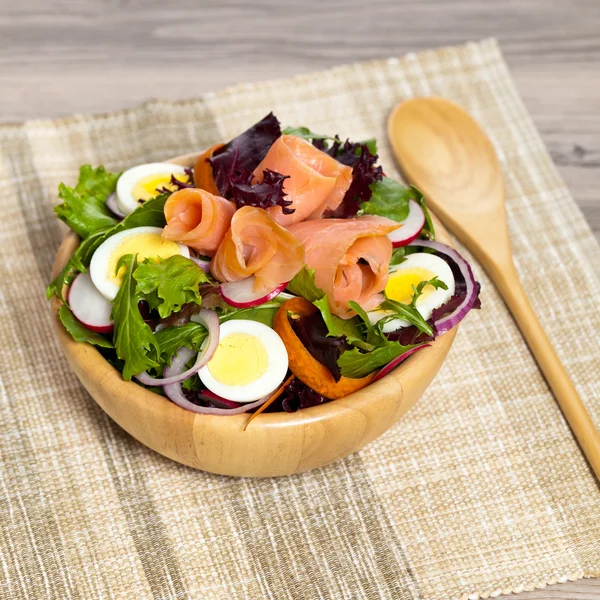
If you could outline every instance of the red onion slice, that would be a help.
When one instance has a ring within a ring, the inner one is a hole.
[[[198,314],[191,317],[192,320],[205,326],[208,332],[208,339],[203,348],[197,355],[196,361],[193,366],[183,372],[178,368],[178,372],[171,375],[166,375],[170,367],[166,367],[163,374],[167,376],[161,378],[153,378],[145,372],[135,376],[143,385],[154,386],[164,386],[180,382],[190,377],[195,374],[210,361],[219,344],[219,328],[220,328],[218,315],[212,310],[202,309]],[[190,360],[194,352],[186,348],[191,353],[183,364]]]
[[[210,259],[209,261],[197,258],[190,256],[189,258],[202,269],[205,273],[209,273],[210,271]]]
[[[107,197],[105,202],[108,209],[117,217],[123,219],[125,216],[119,208],[117,202],[115,193],[112,193]]]
[[[434,321],[436,335],[440,335],[448,331],[457,325],[471,309],[477,298],[477,285],[471,268],[469,264],[457,251],[442,243],[429,240],[415,240],[408,245],[431,248],[441,255],[445,255],[455,262],[464,278],[466,286],[465,298],[453,312]]]
[[[181,387],[181,379],[175,383],[165,385],[163,389],[168,398],[177,405],[182,408],[196,413],[223,416],[229,416],[246,413],[248,411],[259,407],[267,401],[270,396],[267,396],[254,402],[245,404],[237,408],[231,408],[229,409],[198,406],[187,399],[184,394]],[[171,366],[164,369],[164,375],[168,377],[178,377],[178,375],[193,355],[193,351],[183,347],[178,352],[173,359]]]

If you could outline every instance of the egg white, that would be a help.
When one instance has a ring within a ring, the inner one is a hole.
[[[97,248],[92,257],[90,264],[89,273],[94,284],[100,293],[107,299],[112,301],[116,296],[120,286],[110,279],[112,273],[109,273],[109,264],[111,256],[123,240],[140,235],[153,233],[161,235],[163,229],[158,227],[145,226],[130,229],[122,231],[110,237],[106,240]],[[182,244],[178,244],[182,256],[189,258],[190,255],[188,247]]]
[[[117,182],[116,195],[116,199],[118,207],[123,214],[127,215],[131,213],[140,206],[139,199],[133,196],[133,190],[137,182],[143,178],[149,176],[164,173],[180,174],[185,173],[184,167],[170,163],[147,163],[129,169],[122,173]]]
[[[258,378],[245,385],[227,385],[214,378],[210,371],[210,362],[200,370],[198,374],[203,384],[212,392],[223,398],[242,403],[252,402],[269,395],[279,387],[287,374],[288,366],[288,356],[286,348],[280,336],[272,329],[266,325],[256,321],[239,319],[226,321],[220,325],[220,338],[223,339],[227,336],[235,333],[251,335],[257,337],[263,345],[268,357],[268,365],[266,371]],[[236,368],[235,362],[231,366],[231,370]]]
[[[425,320],[430,319],[433,311],[449,301],[455,290],[455,280],[451,269],[447,262],[435,255],[427,253],[415,253],[407,256],[405,261],[390,268],[390,275],[399,271],[417,268],[427,270],[447,285],[447,291],[439,288],[424,296],[418,297],[416,305],[417,310]],[[411,325],[408,321],[398,318],[387,321],[382,328],[383,333],[389,333]],[[382,310],[376,310],[368,313],[371,324],[396,313]]]

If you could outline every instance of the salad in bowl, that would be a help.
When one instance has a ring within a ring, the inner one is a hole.
[[[434,224],[421,193],[386,176],[378,163],[376,140],[355,142],[313,132],[303,126],[283,129],[272,113],[235,138],[196,155],[189,168],[172,162],[141,164],[116,175],[101,167],[82,166],[76,187],[60,184],[56,214],[78,236],[76,245],[47,289],[47,297],[54,300],[62,327],[77,342],[91,343],[122,377],[195,414],[228,417],[246,413],[245,426],[262,413],[301,411],[346,397],[376,382],[452,328],[472,309],[479,308],[479,286],[468,263],[457,251],[436,239]]]

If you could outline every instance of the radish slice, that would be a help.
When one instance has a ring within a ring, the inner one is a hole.
[[[269,399],[269,395],[254,402],[244,404],[236,408],[216,408],[199,406],[193,403],[185,397],[181,387],[181,382],[177,382],[169,385],[165,385],[163,389],[168,398],[177,405],[182,408],[196,413],[221,416],[230,416],[244,413],[259,407]],[[193,357],[193,351],[183,346],[178,352],[173,359],[171,367],[166,367],[163,374],[167,377],[176,377],[179,372],[184,368],[186,363]]]
[[[238,308],[246,308],[256,306],[264,303],[270,300],[282,292],[286,287],[289,282],[284,282],[278,285],[277,287],[266,293],[264,291],[256,292],[254,290],[255,277],[253,276],[236,282],[229,282],[220,284],[220,291],[223,298],[229,305]]]
[[[108,209],[116,216],[122,220],[125,216],[120,210],[117,204],[116,198],[116,194],[112,193],[107,197],[105,202]]]
[[[111,318],[112,303],[101,294],[94,285],[88,272],[76,276],[69,289],[68,296],[68,304],[74,315],[84,326],[93,331],[101,333],[109,333],[113,331],[114,324]]]
[[[205,260],[197,258],[190,256],[189,258],[202,269],[205,273],[209,273],[210,271],[210,260]]]
[[[376,375],[373,380],[373,382],[377,381],[382,378],[386,375],[393,370],[407,358],[414,353],[423,348],[431,346],[429,344],[425,344],[412,348],[405,352],[382,368]]]
[[[296,295],[283,291],[285,292],[280,292],[277,297],[278,299],[283,300],[288,300],[296,298],[297,297]]]
[[[418,237],[425,224],[425,215],[418,203],[411,199],[409,202],[409,213],[406,219],[400,223],[402,226],[386,235],[392,242],[393,247],[399,247],[407,245]]]
[[[212,310],[202,309],[200,313],[191,317],[192,320],[205,326],[208,332],[208,336],[203,348],[197,355],[194,365],[188,369],[172,375],[161,378],[155,378],[149,375],[145,372],[135,376],[142,384],[150,386],[166,386],[170,384],[178,383],[194,375],[209,362],[217,348],[219,343],[219,330],[220,328],[218,314]],[[167,373],[167,366],[163,374]]]

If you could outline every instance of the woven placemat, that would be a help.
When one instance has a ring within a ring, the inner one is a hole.
[[[359,139],[377,136],[385,171],[396,176],[385,134],[386,117],[394,103],[413,96],[437,94],[455,101],[472,113],[492,136],[504,170],[511,235],[518,268],[534,306],[590,411],[600,425],[600,392],[597,332],[600,328],[600,249],[558,174],[516,92],[495,41],[339,68],[283,81],[244,85],[182,103],[151,102],[140,108],[106,115],[0,126],[0,195],[3,210],[0,222],[0,599],[323,599],[354,598],[435,599],[484,597],[600,574],[600,493],[597,484],[502,301],[477,264],[474,271],[483,284],[483,309],[468,316],[442,370],[416,407],[393,429],[359,453],[326,468],[290,478],[246,480],[215,476],[180,466],[146,449],[113,424],[90,398],[69,369],[52,334],[44,289],[63,229],[52,213],[59,181],[74,182],[80,163],[103,164],[115,170],[204,148],[236,134],[273,109],[282,122]]]

